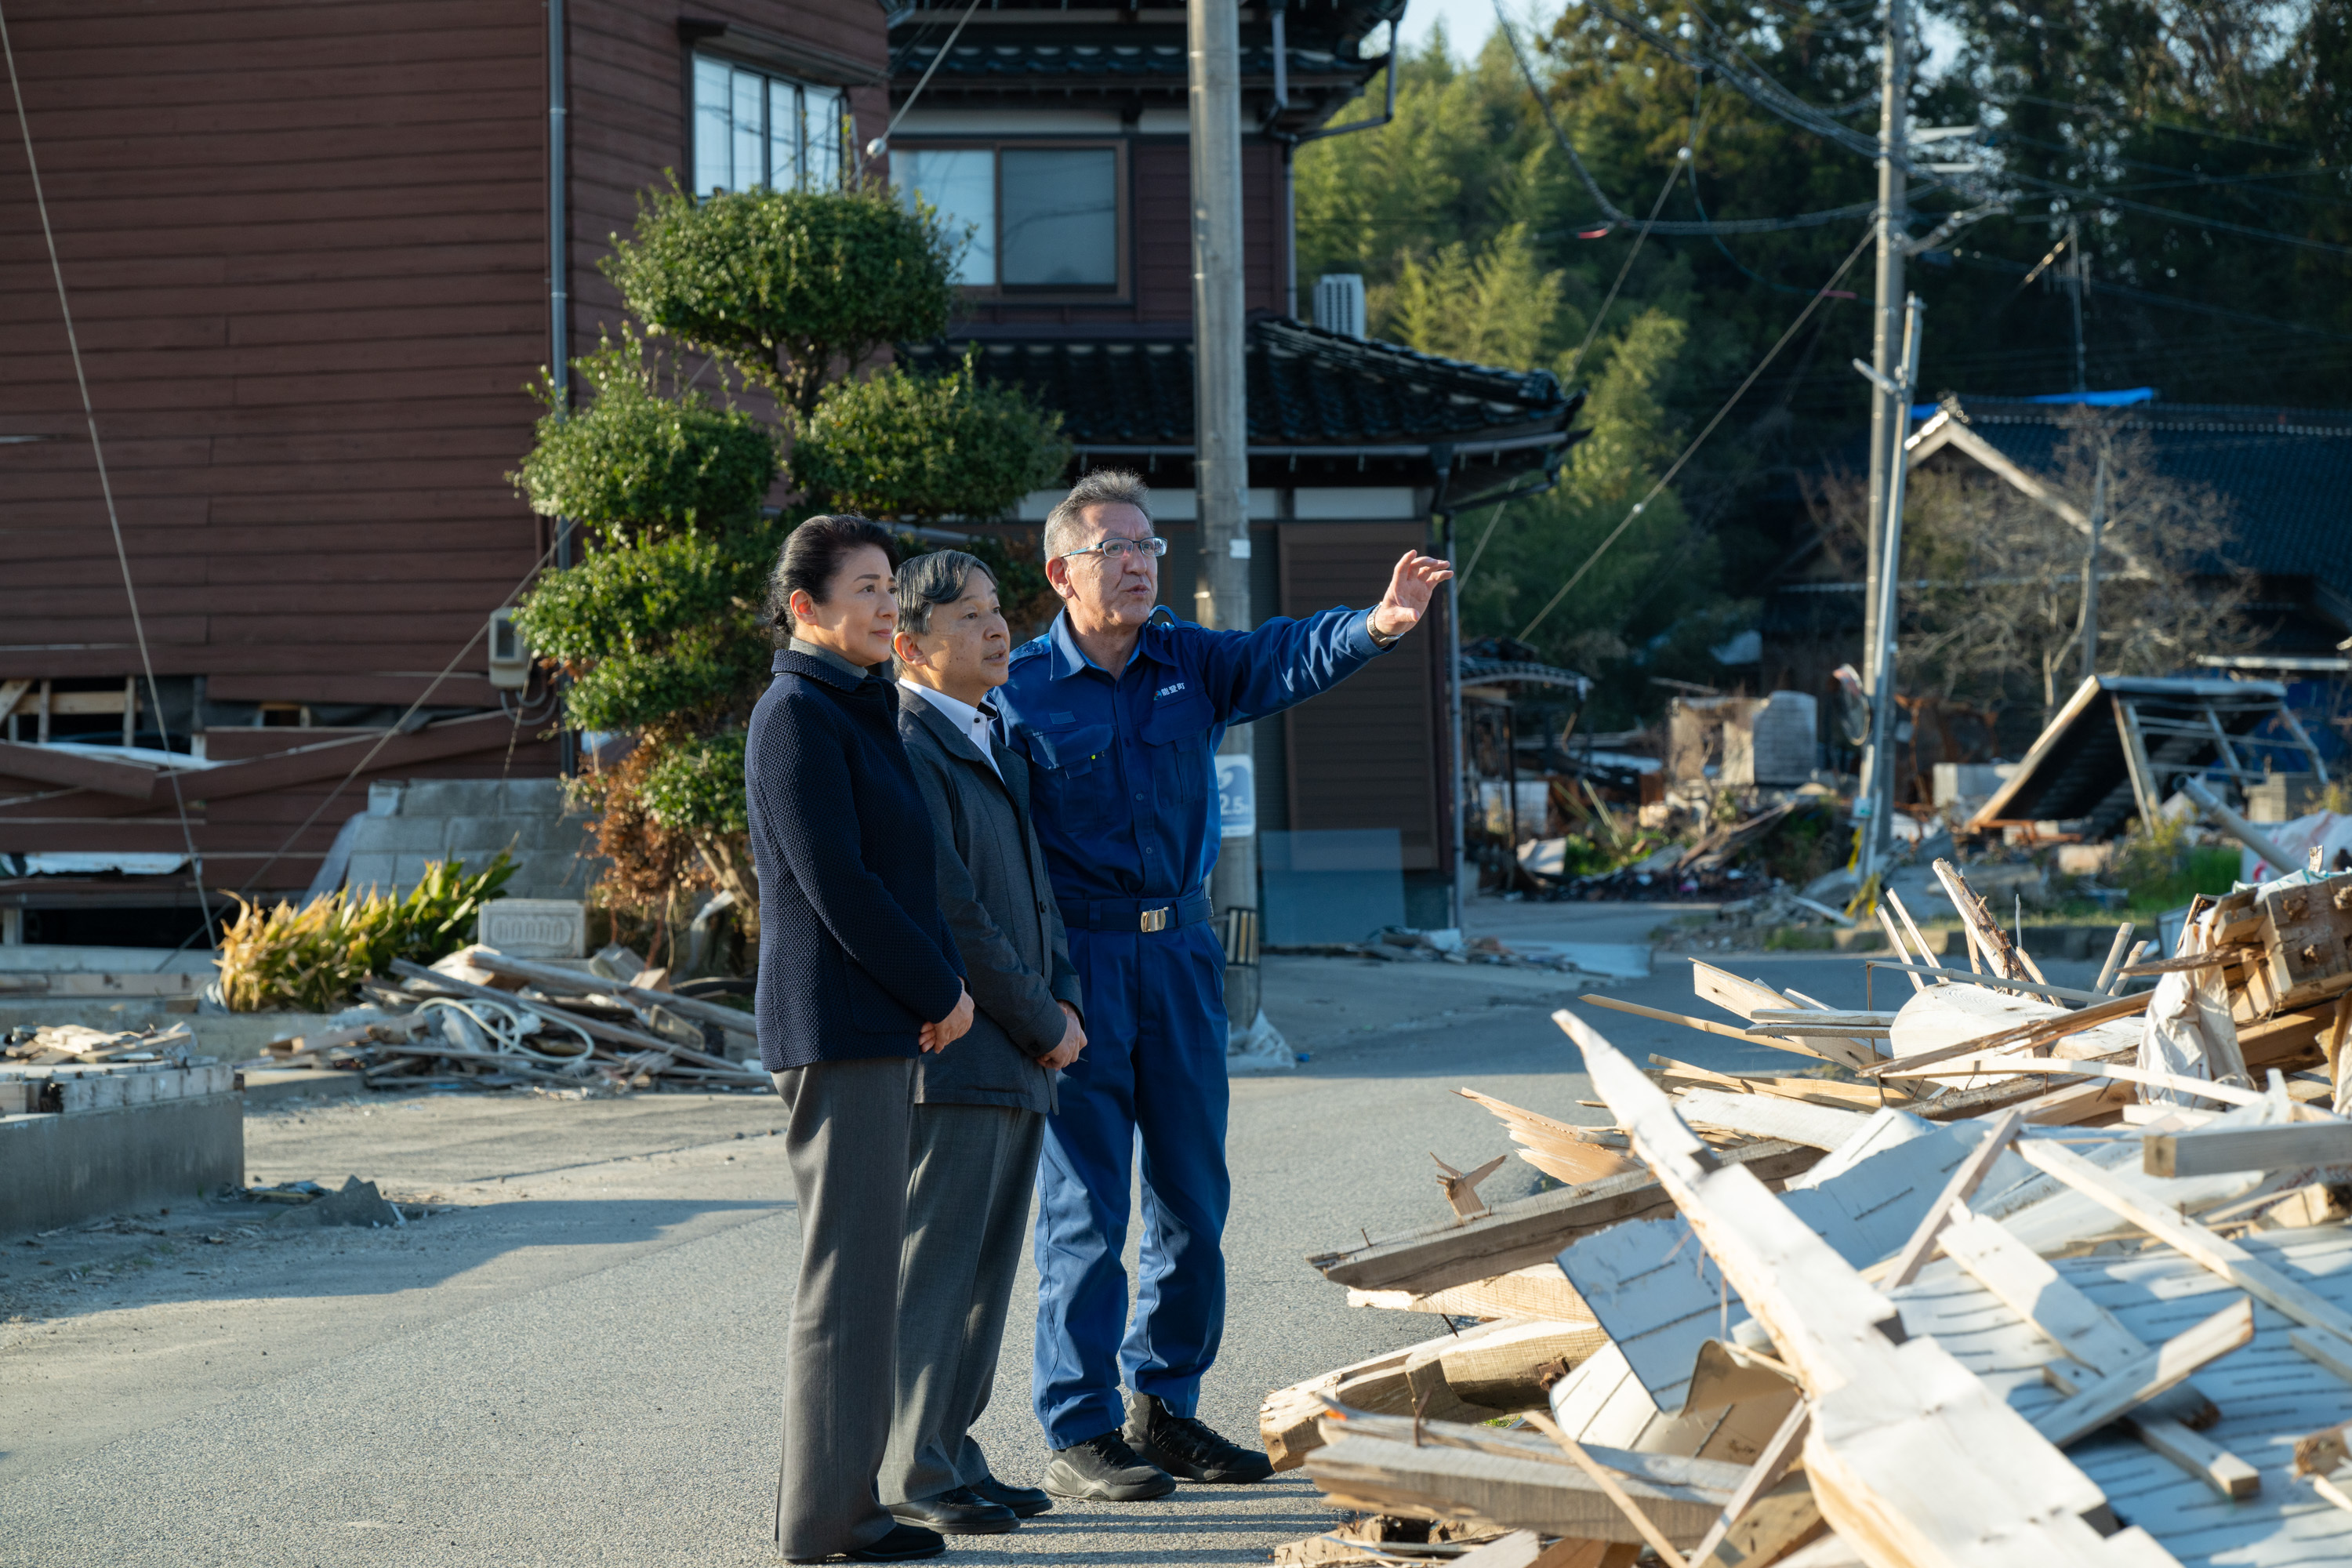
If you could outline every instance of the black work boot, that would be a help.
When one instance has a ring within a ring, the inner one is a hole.
[[[1265,1479],[1274,1472],[1271,1459],[1262,1452],[1234,1445],[1195,1418],[1173,1415],[1157,1397],[1137,1393],[1129,1399],[1129,1418],[1121,1435],[1137,1455],[1173,1475],[1202,1483],[1246,1483]]]
[[[1045,1491],[1066,1499],[1120,1501],[1148,1500],[1166,1496],[1177,1488],[1174,1478],[1139,1458],[1115,1430],[1056,1451],[1041,1481]]]

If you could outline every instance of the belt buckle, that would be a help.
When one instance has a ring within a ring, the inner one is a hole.
[[[1172,908],[1168,905],[1140,911],[1139,928],[1142,932],[1157,932],[1167,929],[1172,918]]]

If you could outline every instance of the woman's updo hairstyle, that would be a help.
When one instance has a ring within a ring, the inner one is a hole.
[[[895,537],[881,525],[855,514],[816,515],[803,521],[786,537],[771,578],[767,610],[780,645],[791,637],[795,622],[791,607],[792,594],[804,590],[819,605],[825,602],[848,554],[867,545],[881,549],[895,574],[898,563]]]

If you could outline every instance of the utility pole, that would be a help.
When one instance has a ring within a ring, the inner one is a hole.
[[[2088,680],[2095,676],[2099,629],[2098,581],[2101,537],[2106,507],[2107,455],[2103,447],[2099,455],[2092,508],[2089,514],[2088,540],[2084,570],[2081,631],[2083,679]]]
[[[1201,553],[1195,588],[1196,621],[1209,628],[1252,630],[1248,494],[1238,0],[1188,0],[1188,53],[1196,418],[1194,476]],[[1257,859],[1252,727],[1239,724],[1227,731],[1218,757],[1222,836],[1210,893],[1227,931],[1227,1011],[1234,1026],[1248,1029],[1258,1011],[1256,952]]]
[[[1903,508],[1907,469],[1903,449],[1905,428],[1898,426],[1883,519],[1874,519],[1872,539],[1879,547],[1880,572],[1870,585],[1872,616],[1880,639],[1869,651],[1875,676],[1871,687],[1872,720],[1857,813],[1864,827],[1858,869],[1865,879],[1881,867],[1888,855],[1896,751],[1894,720]],[[1916,379],[1923,326],[1921,303],[1915,294],[1906,300],[1901,356],[1895,379],[1883,383],[1874,369],[1854,360],[1854,368],[1871,380],[1883,397],[1891,397],[1906,411]]]
[[[2079,216],[2069,215],[2066,241],[2070,254],[2070,291],[2072,301],[2074,391],[2080,393],[2087,390],[2085,348],[2084,330],[2084,297],[2087,284],[2087,273],[2081,241]]]
[[[1873,401],[1864,639],[1864,684],[1874,694],[1889,682],[1880,660],[1893,641],[1880,623],[1885,581],[1895,569],[1886,557],[1882,539],[1889,498],[1902,468],[1902,445],[1908,428],[1907,389],[1895,389],[1902,353],[1906,209],[1909,26],[1908,0],[1888,0],[1884,38],[1873,349],[1869,375],[1876,394]],[[1862,832],[1858,866],[1865,879],[1876,868],[1885,837],[1880,814],[1893,796],[1885,775],[1894,758],[1875,716],[1855,811]]]

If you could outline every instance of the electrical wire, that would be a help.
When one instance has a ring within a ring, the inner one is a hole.
[[[1697,435],[1578,569],[1517,635],[1524,642],[1648,506],[1663,491],[1814,312],[1876,237],[1874,226],[1854,247],[1805,307]]]
[[[2131,122],[2148,128],[2178,134],[2232,142],[2311,156],[2318,155],[2310,147],[2262,139],[2214,129],[2196,127],[2142,118]],[[2023,93],[2010,94],[2012,100],[2086,112],[2110,120],[2133,121],[2130,117],[2105,106],[2057,100]]]
[[[1873,161],[1884,155],[1908,174],[1924,177],[1931,174],[1912,161],[1906,149],[1882,148],[1877,141],[1833,121],[1819,106],[1809,104],[1760,71],[1744,70],[1709,54],[1678,44],[1643,19],[1619,10],[1605,0],[1582,0],[1587,6],[1690,69],[1711,69],[1745,97],[1785,121]],[[2173,221],[2331,254],[2352,256],[2352,247],[2113,196],[2095,187],[2080,187],[2011,172],[2011,178],[2047,193],[2064,195],[2102,206],[2141,213]],[[1969,188],[1979,183],[1965,179],[1951,185],[1980,199],[1991,193]],[[1577,169],[1597,201],[1603,198],[1580,162]],[[1920,189],[1946,182],[1926,179]],[[1732,225],[1717,225],[1723,232],[1736,232]],[[1678,232],[1675,226],[1662,226],[1662,232]],[[1552,121],[1548,102],[1544,104],[1547,121]],[[1863,210],[1875,211],[1875,203]]]
[[[1606,196],[1559,124],[1516,31],[1503,8],[1502,0],[1493,0],[1498,29],[1507,41],[1525,82],[1554,139],[1605,220],[1604,227],[1632,226],[1636,222]],[[1694,223],[1671,220],[1654,222],[1649,227],[1661,234],[1699,236],[1722,233],[1739,234],[1775,232],[1830,225],[1876,212],[1875,201],[1782,218]]]
[[[1460,573],[1456,591],[1465,588],[1475,569],[1492,538],[1508,504],[1507,499],[1496,504],[1493,513],[1468,562]]]
[[[2352,335],[2279,320],[2093,278],[2084,279],[2093,291],[2150,304],[2341,342],[2352,342]],[[1997,271],[2026,270],[2022,265],[1979,251],[1955,250],[1948,254],[1968,265]],[[2020,290],[2032,282],[2052,258],[2046,256],[2019,284]]]
[[[1684,167],[1696,163],[1694,150],[1699,123],[1695,112],[1690,141],[1680,150],[1676,164],[1670,170],[1653,205],[1606,296],[1588,324],[1587,331],[1569,363],[1566,374],[1572,377],[1593,343],[1630,272]]]
[[[168,721],[152,662],[88,380],[37,158],[28,114],[5,22],[5,8],[0,8],[0,56],[4,56],[20,128],[29,175],[53,277],[112,539],[162,749],[170,751]],[[178,769],[168,768],[174,805],[209,944],[217,945],[217,928],[205,888],[203,858],[194,840]]]

